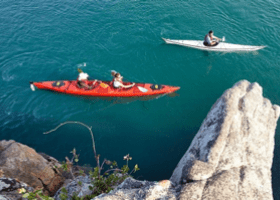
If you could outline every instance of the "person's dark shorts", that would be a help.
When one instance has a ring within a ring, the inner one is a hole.
[[[217,41],[214,45],[211,45],[204,41],[203,45],[204,44],[206,46],[215,46],[219,44]]]
[[[86,83],[83,81],[77,81],[77,85],[81,88],[83,88],[83,87],[82,83]]]

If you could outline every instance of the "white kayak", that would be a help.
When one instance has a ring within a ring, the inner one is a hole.
[[[222,42],[215,46],[205,46],[201,40],[174,40],[162,38],[167,44],[172,44],[179,45],[202,50],[211,51],[229,52],[244,51],[254,51],[262,49],[266,47],[267,46],[256,46],[246,45],[234,44]]]

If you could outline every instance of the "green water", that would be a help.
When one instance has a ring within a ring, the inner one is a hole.
[[[13,139],[62,160],[75,147],[81,155],[80,164],[95,164],[91,144],[90,135],[86,128],[75,125],[68,125],[49,135],[41,134],[66,121],[80,121],[92,127],[96,142],[97,153],[103,158],[116,160],[123,165],[122,157],[128,153],[132,156],[131,166],[138,163],[141,170],[135,174],[136,178],[151,180],[169,179],[173,170],[188,147],[211,107],[224,91],[241,79],[257,82],[263,87],[264,96],[270,99],[273,104],[280,104],[280,84],[278,80],[280,73],[279,39],[280,9],[280,2],[262,0],[253,2],[217,0],[203,1],[181,1],[177,0],[157,1],[108,1],[70,1],[39,1],[4,1],[0,1],[0,69],[1,75],[0,108],[0,139]],[[179,96],[172,97],[166,96],[147,101],[135,100],[131,102],[115,99],[90,99],[70,96],[44,91],[32,92],[29,87],[29,81],[77,79],[77,67],[80,67],[92,77],[102,80],[110,80],[110,70],[117,70],[127,79],[134,82],[155,83],[180,86]],[[178,46],[164,44],[161,37],[176,39],[202,39],[211,28],[217,37],[225,36],[228,43],[255,45],[268,45],[265,49],[251,53],[210,53]],[[278,178],[280,161],[279,152],[280,130],[277,130],[273,169],[273,187],[275,199],[280,199],[280,183]]]

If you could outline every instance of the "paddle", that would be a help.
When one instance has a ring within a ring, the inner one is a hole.
[[[146,88],[139,86],[137,86],[137,87],[140,91],[144,93],[148,91]],[[118,73],[114,70],[111,70],[111,74],[113,77],[115,73]]]
[[[30,82],[30,87],[32,91],[35,91],[35,85],[34,87],[33,82]]]
[[[220,42],[225,42],[225,36],[223,36],[222,39],[218,38],[219,39],[215,39],[215,41]]]
[[[223,36],[222,39],[219,39],[219,38],[214,41],[216,41],[216,45],[213,46],[215,46],[219,44],[220,42],[224,42],[225,40],[225,36]]]
[[[224,35],[220,41],[221,42],[225,42],[225,37]]]

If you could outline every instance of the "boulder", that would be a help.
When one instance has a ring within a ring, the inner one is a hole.
[[[19,182],[18,180],[11,178],[7,178],[4,177],[0,178],[0,193],[2,194],[4,192],[9,192],[14,191],[21,188],[25,188],[28,191],[33,191],[33,188],[28,186],[26,183]]]
[[[106,194],[99,195],[99,196],[94,198],[93,200],[113,200],[111,199],[118,200],[144,200],[142,199],[151,200],[159,199],[164,200],[176,200],[176,191],[172,183],[168,180],[161,181],[159,182],[139,181],[129,177],[129,178],[125,179],[125,181],[112,191],[110,193]]]
[[[9,200],[9,199],[2,195],[0,195],[0,200]]]
[[[87,175],[85,176],[80,176],[76,177],[76,180],[74,180],[66,179],[70,182],[68,184],[63,187],[67,190],[68,199],[67,197],[67,200],[71,200],[71,197],[76,193],[78,197],[82,197],[86,195],[90,195],[92,192],[89,188],[89,186],[92,186],[91,181],[91,179]],[[56,193],[54,197],[55,200],[60,200],[60,197],[59,197],[62,192],[61,189],[63,188],[60,188]],[[82,184],[83,185],[79,185],[78,182],[81,182]]]
[[[3,139],[0,143],[0,169],[6,177],[14,178],[26,183],[30,186],[34,188],[43,188],[47,195],[53,195],[60,187],[63,183],[64,179],[54,167],[54,163],[59,163],[53,158],[51,158],[51,162],[47,160],[33,149],[25,145],[16,142],[12,140],[7,141]]]
[[[21,200],[23,195],[18,193],[18,189],[24,188],[27,192],[31,192],[35,189],[31,187],[30,187],[25,183],[21,182],[16,179],[11,178],[1,177],[0,180],[0,200],[4,199],[9,200]]]
[[[262,199],[267,200],[272,199],[271,170],[273,158],[274,142],[275,131],[280,112],[280,108],[276,105],[272,105],[270,101],[262,96],[262,87],[257,83],[250,83],[247,81],[240,81],[222,95],[212,107],[187,151],[180,161],[169,180],[178,185],[182,185],[182,189],[178,199],[214,200],[225,199],[255,200]]]

